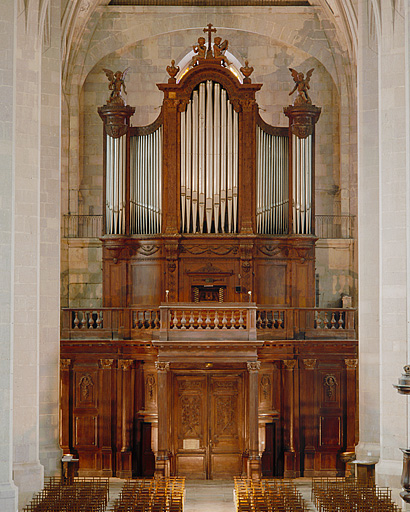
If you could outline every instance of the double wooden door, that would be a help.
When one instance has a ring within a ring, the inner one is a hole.
[[[174,379],[173,436],[176,470],[178,475],[190,478],[206,479],[225,478],[240,474],[242,469],[242,460],[244,445],[244,385],[242,373],[220,373],[211,373],[175,375]]]

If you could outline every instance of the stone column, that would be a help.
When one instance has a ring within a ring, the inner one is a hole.
[[[168,393],[168,374],[170,366],[170,362],[162,362],[156,361],[155,365],[157,372],[157,391],[158,413],[158,449],[156,454],[155,471],[155,477],[168,477],[170,474],[170,463],[168,455],[169,449],[169,426]]]
[[[258,437],[259,431],[258,426],[258,407],[259,403],[258,388],[258,374],[260,367],[260,362],[258,361],[247,362],[247,368],[249,373],[248,382],[248,405],[249,441],[248,478],[256,479],[261,477],[261,462],[259,454],[259,441]]]
[[[15,52],[14,42],[15,34],[14,22],[17,6],[14,0],[4,0],[0,7],[0,17],[2,25],[2,56],[0,60],[0,75],[8,77],[8,82],[2,84],[0,99],[0,110],[2,114],[0,118],[0,173],[1,177],[0,196],[1,211],[0,222],[0,280],[2,284],[0,288],[0,430],[0,501],[2,512],[15,512],[17,508],[17,489],[12,481],[13,441],[13,334],[14,313],[12,305],[13,295],[13,281],[12,277],[13,261],[13,225],[14,157],[13,146],[14,132],[13,127],[15,74],[13,72]]]

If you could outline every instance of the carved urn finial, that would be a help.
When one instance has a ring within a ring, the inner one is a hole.
[[[248,60],[245,60],[245,66],[240,68],[241,73],[243,74],[245,78],[244,77],[243,83],[251,83],[250,75],[253,73],[254,69],[253,67],[249,67],[248,62]]]
[[[168,78],[168,83],[176,83],[176,78],[175,78],[178,73],[180,69],[179,66],[175,66],[175,60],[171,60],[171,65],[166,68],[167,71],[170,76],[169,80]]]

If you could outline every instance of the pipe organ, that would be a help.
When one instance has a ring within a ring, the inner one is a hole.
[[[101,310],[67,311],[65,328],[73,338],[62,341],[62,445],[65,451],[79,455],[81,475],[121,476],[178,474],[199,478],[225,478],[242,473],[258,477],[262,466],[264,475],[292,477],[341,474],[340,452],[352,450],[355,438],[354,402],[355,398],[355,342],[348,338],[347,312],[315,310],[315,191],[314,129],[321,109],[309,103],[303,74],[295,72],[299,97],[284,110],[290,126],[272,127],[259,116],[256,95],[262,86],[251,82],[252,69],[245,63],[242,82],[225,66],[227,42],[217,38],[212,48],[210,25],[208,47],[204,37],[199,37],[190,69],[177,81],[178,67],[171,63],[168,82],[157,84],[164,96],[160,115],[150,126],[129,126],[134,108],[126,106],[121,94],[123,75],[109,71],[111,98],[98,111],[104,123],[104,169],[103,301]]]

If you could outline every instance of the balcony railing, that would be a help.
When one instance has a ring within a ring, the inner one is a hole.
[[[315,215],[315,226],[316,236],[320,239],[350,239],[354,238],[355,220],[355,216],[343,215]]]
[[[111,339],[172,340],[194,339],[199,340],[257,340],[340,339],[356,339],[356,310],[339,308],[297,308],[266,306],[260,306],[250,303],[215,303],[203,306],[196,303],[166,303],[159,306],[132,308],[66,308],[62,309],[62,339],[96,339],[107,340]]]
[[[98,238],[102,236],[102,215],[82,215],[66,214],[63,218],[63,237],[68,238]]]
[[[355,217],[346,215],[315,215],[316,229],[316,235],[322,239],[349,239],[354,238]],[[83,215],[65,214],[63,220],[63,236],[66,238],[98,238],[102,236],[102,215]]]

